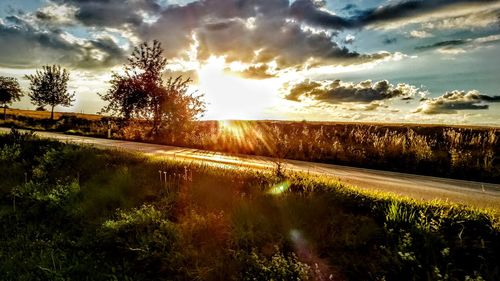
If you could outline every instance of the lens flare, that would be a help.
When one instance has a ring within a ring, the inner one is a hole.
[[[268,192],[270,194],[274,195],[278,195],[282,194],[287,191],[290,187],[290,182],[286,181],[284,182],[282,182],[272,187]]]
[[[269,145],[270,141],[268,141],[269,135],[264,132],[263,128],[260,128],[258,122],[246,121],[220,120],[218,123],[218,138],[220,141],[219,146],[227,151],[236,151],[244,153],[253,152],[258,148],[262,149],[268,154],[272,154],[273,148]]]

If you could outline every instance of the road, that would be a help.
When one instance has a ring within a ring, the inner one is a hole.
[[[432,200],[436,199],[469,205],[475,207],[495,209],[500,212],[500,184],[485,183],[434,177],[401,173],[325,164],[293,160],[283,160],[287,171],[305,172],[314,175],[321,175],[334,177],[345,183],[364,189],[383,191],[423,200]],[[153,144],[69,135],[58,133],[37,131],[36,135],[45,138],[50,138],[77,144],[85,144],[107,149],[115,149],[133,152],[138,152],[158,157],[171,158],[193,162],[200,162],[259,169],[275,169],[276,162],[273,158],[258,156],[234,155],[218,152]],[[0,128],[0,133],[7,133],[10,129]]]

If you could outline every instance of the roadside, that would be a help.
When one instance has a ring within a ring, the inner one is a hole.
[[[500,210],[500,184],[494,184],[434,177],[358,168],[293,160],[282,160],[286,171],[291,172],[306,173],[316,176],[323,176],[336,178],[347,184],[359,187],[360,189],[388,192],[425,201],[439,200],[468,205],[474,207]],[[174,159],[191,162],[199,162],[232,167],[245,167],[257,169],[276,169],[276,159],[268,157],[243,155],[233,155],[225,153],[202,150],[135,142],[95,138],[48,132],[35,132],[39,137],[50,138],[71,143],[91,145],[100,148],[122,150],[132,152],[137,152],[156,157]],[[10,129],[0,128],[0,133],[8,133]]]

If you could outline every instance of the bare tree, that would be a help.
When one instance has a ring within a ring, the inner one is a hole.
[[[53,65],[51,66],[43,66],[41,70],[37,70],[34,75],[27,75],[26,77],[31,83],[29,96],[33,104],[39,107],[42,107],[47,105],[51,107],[51,120],[54,120],[54,107],[59,105],[64,106],[71,106],[72,102],[74,102],[74,94],[70,94],[67,90],[67,85],[69,78],[69,73],[66,69],[62,69],[59,65]]]
[[[2,105],[4,109],[3,119],[5,120],[6,118],[6,109],[8,104],[12,104],[12,102],[19,101],[22,96],[22,93],[18,82],[16,78],[0,76],[0,102]]]

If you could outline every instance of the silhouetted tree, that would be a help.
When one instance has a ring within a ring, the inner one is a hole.
[[[22,95],[22,93],[18,82],[16,78],[0,76],[0,103],[2,104],[4,111],[3,118],[5,121],[6,117],[6,109],[8,104],[12,104],[12,102],[19,101]]]
[[[111,88],[101,98],[109,103],[101,112],[118,115],[126,119],[135,118],[141,118],[149,120],[152,126],[151,133],[156,136],[161,128],[178,127],[191,121],[204,112],[204,105],[199,96],[187,93],[191,79],[184,79],[180,76],[176,78],[169,78],[165,83],[161,77],[168,61],[162,56],[163,50],[160,42],[155,40],[151,45],[145,42],[135,48],[124,69],[125,74],[121,75],[114,73],[111,82]]]
[[[203,114],[205,110],[205,104],[200,95],[196,95],[196,93],[188,93],[189,87],[192,80],[189,78],[185,79],[181,76],[175,77],[177,78],[170,77],[166,82],[162,88],[162,94],[157,101],[160,111],[159,123],[161,127],[168,129],[170,131],[182,130],[184,126]]]
[[[51,107],[51,120],[53,120],[54,114],[54,107],[59,105],[64,107],[70,106],[74,100],[74,94],[70,94],[67,90],[67,85],[69,78],[69,72],[65,69],[61,69],[60,65],[53,65],[51,66],[43,66],[41,70],[37,70],[34,75],[26,75],[26,77],[31,83],[29,96],[33,104],[39,107],[42,107],[47,105]]]

